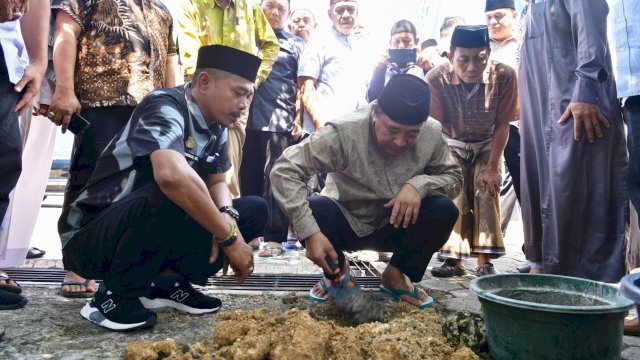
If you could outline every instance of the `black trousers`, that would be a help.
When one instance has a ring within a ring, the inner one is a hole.
[[[519,130],[515,125],[510,125],[509,130],[509,137],[504,152],[505,161],[512,180],[512,186],[514,186],[515,193],[519,203],[520,201],[520,137]]]
[[[190,282],[200,285],[206,284],[207,278],[221,270],[223,263],[223,248],[213,265],[208,263],[211,249],[212,234],[191,218],[161,192],[156,183],[151,183],[134,191],[130,194],[102,211],[73,237],[63,250],[66,267],[85,278],[102,279],[109,290],[120,295],[128,297],[138,297],[147,294],[151,282],[155,280],[161,270],[169,268],[181,275]],[[264,200],[257,197],[245,197],[233,200],[233,205],[240,213],[238,227],[243,237],[247,241],[261,235],[268,217],[268,210]]]
[[[13,109],[21,97],[21,93],[14,91],[14,84],[10,82],[3,51],[0,46],[0,223],[3,220],[9,205],[9,195],[16,185],[20,176],[22,168],[22,140],[19,128],[18,114]],[[31,111],[30,107],[27,111]]]
[[[458,217],[458,210],[450,198],[443,196],[434,196],[423,199],[416,225],[410,224],[406,230],[401,227],[396,229],[393,225],[387,225],[364,237],[360,237],[354,232],[340,209],[333,200],[323,196],[313,196],[308,198],[309,203],[312,213],[322,232],[331,242],[338,254],[341,263],[345,260],[342,251],[371,250],[393,252],[390,264],[398,268],[414,282],[420,282],[434,253],[444,245],[448,238]]]
[[[75,136],[69,171],[69,179],[65,191],[63,209],[75,201],[90,178],[94,170],[98,159],[103,151],[121,128],[127,123],[135,107],[123,106],[111,106],[109,107],[86,108],[81,111],[81,115],[90,122],[90,126],[81,136]]]
[[[264,237],[265,241],[283,242],[287,240],[289,220],[274,199],[269,175],[276,161],[282,154],[285,149],[294,143],[290,134],[283,132],[271,132],[251,130],[247,130],[243,153],[242,165],[240,171],[240,180],[241,192],[243,196],[251,195],[263,197],[267,201],[271,216],[265,229]]]

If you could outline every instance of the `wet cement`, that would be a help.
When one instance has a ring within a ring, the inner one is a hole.
[[[421,310],[406,304],[394,304],[387,308],[386,316],[389,322],[374,322],[351,327],[348,320],[331,308],[336,305],[328,303],[305,310],[294,308],[281,312],[268,309],[258,309],[251,312],[239,311],[221,313],[219,322],[215,324],[212,336],[199,343],[191,344],[177,344],[171,339],[155,342],[144,341],[131,344],[125,349],[125,360],[177,359],[198,359],[277,360],[302,359],[316,360],[331,359],[403,359],[412,360],[431,359],[435,360],[454,359],[464,360],[480,359],[468,348],[456,349],[449,345],[443,334],[440,316],[434,308]]]

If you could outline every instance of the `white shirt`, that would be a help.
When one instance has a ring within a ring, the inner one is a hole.
[[[16,84],[22,77],[25,69],[29,62],[27,53],[20,29],[19,22],[17,21],[12,21],[8,22],[0,23],[0,43],[4,54],[4,58],[11,83]]]

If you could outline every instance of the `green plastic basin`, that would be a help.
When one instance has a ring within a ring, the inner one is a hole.
[[[622,352],[623,324],[626,313],[634,304],[623,296],[615,287],[603,283],[577,278],[553,275],[517,274],[500,274],[473,279],[470,284],[470,289],[477,294],[482,305],[490,354],[495,359],[619,359]]]

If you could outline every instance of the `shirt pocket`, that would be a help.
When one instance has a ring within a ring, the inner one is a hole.
[[[531,5],[531,13],[527,17],[527,25],[528,29],[527,33],[527,38],[535,38],[540,37],[544,33],[545,25],[545,14],[546,2],[542,2],[536,3]]]

